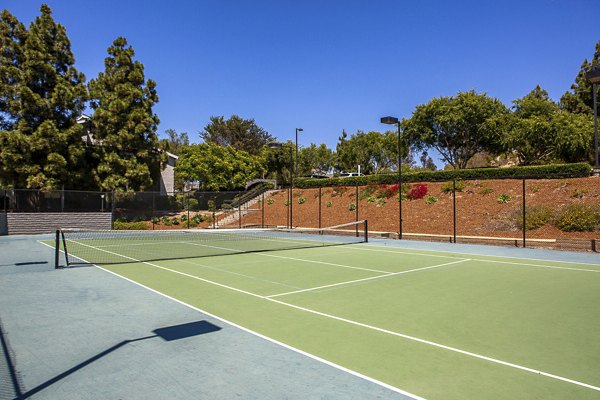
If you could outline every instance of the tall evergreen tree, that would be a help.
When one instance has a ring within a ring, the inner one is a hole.
[[[0,61],[2,89],[9,85],[11,89],[2,91],[0,110],[2,121],[0,136],[2,166],[0,172],[3,182],[17,187],[44,188],[56,188],[62,185],[72,186],[77,184],[86,170],[80,167],[85,154],[81,138],[81,129],[74,120],[83,111],[87,94],[84,76],[73,67],[75,62],[65,28],[53,20],[51,9],[46,5],[41,5],[41,15],[32,22],[28,31],[7,11],[2,12],[2,56]]]
[[[595,65],[600,66],[600,41],[596,43],[594,55],[590,61],[586,59],[584,60],[578,73],[575,79],[575,83],[571,85],[572,92],[566,92],[562,97],[560,101],[561,107],[565,110],[572,113],[593,115],[593,105],[592,86],[586,78],[585,74]],[[597,95],[600,96],[600,87],[597,87]]]
[[[158,101],[155,81],[145,80],[143,63],[134,60],[134,51],[125,38],[119,36],[108,49],[109,56],[105,59],[105,71],[100,73],[96,79],[90,81],[89,86],[92,107],[94,111],[92,119],[92,130],[100,155],[100,161],[95,174],[95,180],[100,187],[107,190],[142,190],[151,189],[160,172],[160,154],[158,150],[158,138],[156,132],[159,121],[158,116],[154,114],[152,108]]]

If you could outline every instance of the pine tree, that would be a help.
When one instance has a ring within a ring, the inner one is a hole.
[[[87,95],[84,76],[75,69],[73,56],[65,28],[53,20],[51,9],[46,5],[41,5],[41,15],[32,22],[28,31],[7,11],[2,12],[2,39],[3,49],[0,64],[2,71],[2,100],[0,106],[2,121],[0,137],[2,165],[0,172],[3,181],[16,187],[43,188],[56,188],[62,185],[72,186],[82,179],[86,171],[81,165],[85,155],[81,138],[81,129],[74,121],[84,108]],[[6,91],[7,84],[13,87]]]
[[[90,81],[89,86],[92,107],[94,111],[92,119],[92,130],[100,155],[100,161],[94,177],[99,187],[108,190],[143,190],[151,188],[160,171],[160,154],[158,150],[158,138],[156,132],[159,120],[151,109],[158,100],[155,82],[151,80],[145,81],[143,65],[138,61],[134,61],[134,51],[125,38],[119,36],[108,49],[109,56],[105,59],[105,71],[100,73],[96,79]]]
[[[575,79],[575,83],[571,85],[572,92],[566,92],[562,97],[560,101],[561,107],[565,110],[573,113],[593,115],[593,106],[592,85],[586,78],[586,72],[590,70],[593,65],[600,65],[600,41],[596,43],[595,52],[591,61],[584,60],[578,73]],[[600,97],[600,87],[597,87],[598,94]]]

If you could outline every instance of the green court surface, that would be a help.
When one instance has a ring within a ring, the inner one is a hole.
[[[105,264],[102,268],[261,335],[396,388],[417,398],[440,399],[506,398],[547,399],[600,399],[600,265],[418,250],[367,244],[359,244],[242,254],[216,256],[137,262],[126,242],[116,241],[86,244],[86,256],[97,254],[125,255],[123,263]],[[69,250],[77,256],[78,247],[71,244]],[[157,244],[152,242],[146,250],[151,253]]]

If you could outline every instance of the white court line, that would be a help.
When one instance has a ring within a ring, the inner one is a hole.
[[[583,268],[564,267],[548,265],[517,262],[485,259],[481,258],[471,258],[472,261],[477,261],[506,264],[527,266],[543,268],[589,272],[593,272],[600,273],[600,270],[582,269]],[[432,254],[414,252],[400,251],[396,251],[380,249],[365,248],[360,245],[353,245],[352,250],[369,251],[391,253],[401,255],[413,255],[430,257],[447,258],[462,259],[463,257]],[[490,257],[507,258],[519,258],[517,257],[490,256]],[[594,265],[596,264],[591,264],[581,263],[581,265]],[[542,261],[549,261],[547,260],[539,260],[531,259],[529,260]],[[568,263],[566,262],[556,261],[551,262],[564,263]],[[579,264],[574,262],[568,262],[572,264]],[[455,253],[460,254],[469,255],[463,253]],[[524,260],[528,260],[527,258],[523,258]]]
[[[512,363],[460,349],[455,347],[445,345],[398,332],[393,331],[344,318],[288,303],[226,285],[196,276],[147,262],[136,260],[130,257],[124,256],[126,258],[177,274],[207,283],[268,301],[313,314],[325,317],[357,326],[414,341],[454,352],[498,364],[558,380],[594,390],[600,392],[600,387],[595,386],[582,382]],[[121,256],[121,255],[102,249],[95,249],[102,251]],[[89,247],[94,248],[93,246],[85,245]]]
[[[447,263],[420,268],[417,268],[409,270],[386,274],[372,277],[348,281],[333,284],[310,288],[271,295],[264,297],[270,298],[303,292],[313,291],[320,289],[327,288],[344,285],[378,279],[414,272],[424,271],[429,269],[442,267],[467,261],[471,261],[468,259],[462,259],[464,260],[455,261]]]
[[[239,250],[222,247],[190,242],[187,244],[198,246],[213,248],[235,252],[240,254],[245,253],[268,257],[278,258],[297,261],[306,262],[325,265],[334,266],[344,268],[361,270],[365,271],[389,274],[394,272],[360,267],[355,267],[341,264],[324,262],[320,261],[291,257],[255,252],[246,252],[242,250]]]

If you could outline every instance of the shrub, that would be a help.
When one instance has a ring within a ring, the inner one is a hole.
[[[443,193],[451,194],[453,191],[454,187],[456,188],[456,192],[463,192],[463,191],[465,187],[465,182],[462,180],[456,180],[454,185],[453,181],[447,182],[443,184],[441,189]]]
[[[426,204],[429,205],[437,203],[438,199],[436,196],[430,195],[429,197],[428,195],[425,201]]]
[[[179,219],[177,217],[173,217],[171,221],[173,225],[179,225]]]
[[[527,207],[526,212],[526,226],[527,230],[532,230],[537,229],[543,226],[552,220],[554,214],[551,209],[542,205],[537,205],[533,206]],[[515,211],[515,215],[517,227],[522,231],[523,225],[522,208]]]
[[[193,228],[197,227],[199,223],[195,220],[194,219],[190,219],[189,223],[189,227],[192,228]]]
[[[588,163],[584,163],[531,166],[522,166],[503,168],[481,168],[432,171],[420,171],[403,173],[402,177],[404,182],[418,182],[447,181],[455,179],[499,179],[528,177],[529,178],[557,178],[589,176],[592,169]],[[305,188],[341,185],[347,185],[392,184],[396,183],[398,178],[396,174],[379,174],[353,177],[322,179],[308,178],[299,178],[295,180],[295,185],[299,188]]]
[[[289,206],[290,205],[290,201],[288,200],[287,199],[284,203],[285,206]]]
[[[267,204],[270,205],[274,203],[276,201],[272,198],[268,198],[266,201]]]
[[[155,225],[160,223],[160,219],[157,217],[153,217],[152,219],[152,223],[155,224]]]
[[[377,207],[381,207],[387,203],[387,200],[384,198],[382,198],[377,201],[377,205],[376,205]]]
[[[497,199],[497,202],[500,204],[504,204],[509,202],[513,199],[512,198],[510,195],[502,193],[502,195],[501,193]]]
[[[419,199],[424,198],[428,191],[427,186],[424,184],[420,183],[415,185],[412,189],[408,191],[407,196],[408,200],[415,200]]]
[[[388,185],[384,185],[386,184],[380,186],[376,196],[378,199],[384,198],[388,199],[392,197],[396,194],[397,194],[399,189],[399,185],[398,184]]]
[[[484,196],[485,196],[494,192],[494,189],[489,187],[482,187],[479,193]]]
[[[114,221],[113,224],[113,229],[116,230],[148,230],[147,225],[143,222],[130,222]]]
[[[368,203],[373,203],[377,201],[377,198],[374,196],[370,196],[367,200]]]
[[[588,192],[588,189],[586,188],[575,188],[572,193],[570,197],[582,199]]]
[[[350,203],[348,206],[348,210],[351,211],[356,210],[356,204],[354,203]]]
[[[334,187],[333,190],[332,197],[340,196],[340,197],[348,190],[347,187],[341,186],[339,187]]]
[[[183,222],[187,221],[187,217],[184,213],[184,215],[182,215],[180,219],[181,219],[181,222]]]
[[[568,232],[573,232],[594,231],[600,223],[600,211],[589,206],[581,204],[573,204],[569,206],[556,218],[555,223],[560,230]]]
[[[306,202],[306,198],[304,197],[300,197],[301,198],[298,198],[297,202],[299,203],[297,204],[302,204]]]
[[[367,199],[372,197],[373,193],[377,190],[377,186],[372,184],[359,190],[359,200],[362,200]]]
[[[189,201],[189,209],[192,211],[197,211],[199,208],[199,203],[197,199],[195,198],[191,198],[187,201]]]
[[[332,206],[332,202],[331,201],[327,201],[326,203],[326,207],[331,207]]]

